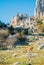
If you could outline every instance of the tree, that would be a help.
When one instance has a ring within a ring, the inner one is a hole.
[[[3,24],[1,20],[0,21],[0,28],[6,28],[7,26],[4,22]]]

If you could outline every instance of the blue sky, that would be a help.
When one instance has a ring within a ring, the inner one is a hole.
[[[16,15],[18,13],[25,13],[29,15],[29,16],[33,16],[34,14],[35,1],[36,0],[0,0],[0,19],[2,22],[9,23],[11,21],[12,17]]]

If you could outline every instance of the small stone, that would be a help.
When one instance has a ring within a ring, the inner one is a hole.
[[[12,65],[18,65],[19,63],[20,62],[16,62]]]

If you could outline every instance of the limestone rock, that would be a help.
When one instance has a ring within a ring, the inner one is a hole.
[[[34,15],[37,16],[41,17],[44,16],[44,0],[36,0],[36,2],[35,13]]]
[[[17,14],[16,17],[15,15],[11,21],[10,26],[12,25],[14,28],[17,27],[24,27],[28,28],[30,23],[30,17],[26,14]]]

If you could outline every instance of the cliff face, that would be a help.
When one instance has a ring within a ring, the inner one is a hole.
[[[14,27],[23,27],[28,28],[30,23],[30,19],[28,15],[24,14],[17,14],[16,17],[15,15],[11,21],[10,25],[12,25]]]
[[[36,4],[35,11],[35,16],[41,16],[41,18],[44,14],[44,0],[36,0]]]

